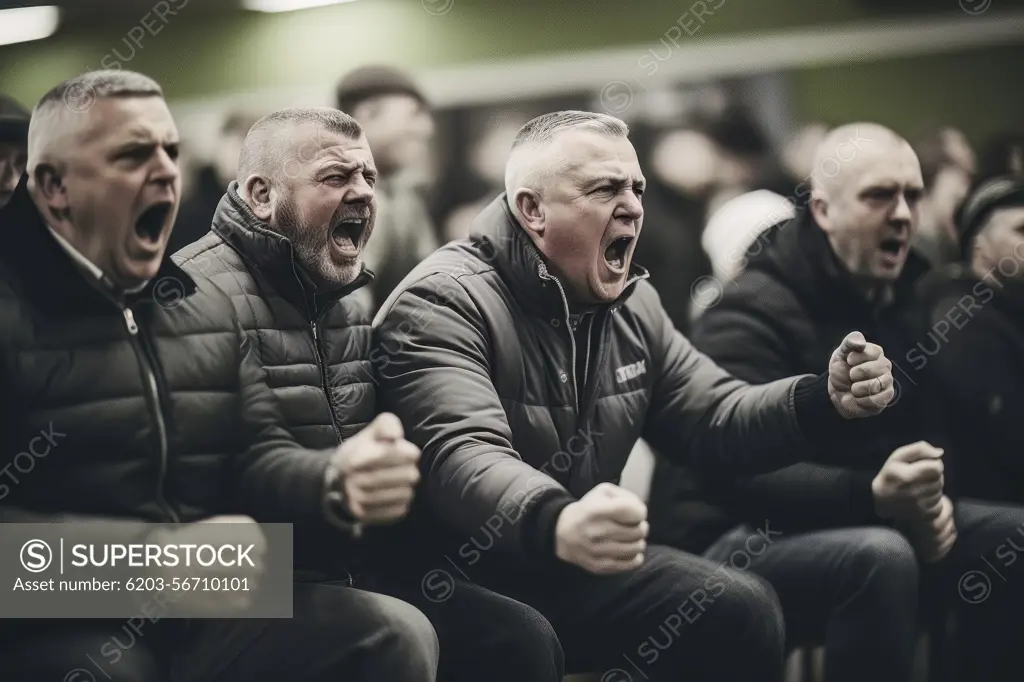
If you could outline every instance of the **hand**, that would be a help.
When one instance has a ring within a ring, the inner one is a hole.
[[[882,518],[906,521],[923,518],[938,506],[942,497],[944,482],[943,450],[934,447],[923,440],[895,449],[871,483],[876,513]]]
[[[344,503],[349,514],[358,521],[369,524],[387,524],[400,520],[407,514],[413,498],[415,487],[420,478],[418,465],[420,454],[419,448],[405,440],[401,423],[395,415],[384,412],[356,435],[343,443],[332,457],[332,465],[338,474],[330,484],[343,492]]]
[[[839,414],[846,419],[859,418],[876,415],[886,407],[895,395],[891,362],[885,357],[881,347],[867,342],[861,332],[851,332],[843,340],[839,348],[833,353],[829,363],[828,393]]]
[[[922,561],[926,563],[935,563],[945,558],[955,544],[957,536],[953,513],[954,509],[952,502],[947,496],[942,496],[939,502],[933,509],[929,510],[925,518],[912,521],[898,526],[914,547]]]
[[[647,508],[636,495],[614,484],[602,482],[578,501],[570,504],[561,512],[556,523],[556,555],[561,559],[596,574],[616,574],[642,566],[649,526],[646,520]]]
[[[149,569],[153,577],[162,578],[166,587],[164,594],[169,596],[168,602],[188,616],[203,614],[220,617],[226,617],[239,614],[251,608],[265,570],[266,539],[258,524],[249,516],[224,516],[214,517],[175,528],[160,528],[149,535],[146,544],[163,545],[178,545],[178,566],[153,567]],[[246,554],[255,566],[250,566],[243,560],[231,559],[237,565],[223,566],[216,560],[209,567],[197,563],[195,552],[191,554],[191,565],[185,566],[185,555],[179,546],[210,544],[217,546],[229,543],[244,547],[253,546]],[[194,587],[194,578],[220,579],[245,578],[248,590],[224,590],[180,589],[171,592],[171,586],[176,578],[181,585],[187,581]],[[210,524],[232,524],[231,529],[213,529]]]

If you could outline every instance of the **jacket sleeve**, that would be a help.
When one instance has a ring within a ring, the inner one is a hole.
[[[397,296],[393,296],[375,321],[376,339],[371,359],[377,370],[382,406],[398,416],[406,429],[406,437],[421,448],[424,495],[428,507],[464,537],[480,536],[481,529],[505,526],[493,534],[497,548],[540,553],[551,540],[547,537],[559,509],[574,498],[550,476],[524,462],[512,445],[513,437],[501,401],[491,379],[489,332],[476,305],[459,281],[446,273],[436,273],[418,281]]]
[[[668,458],[690,469],[700,478],[717,481],[774,470],[815,456],[811,444],[801,431],[795,408],[795,394],[800,378],[787,378],[761,386],[752,386],[731,376],[693,346],[672,324],[651,288],[645,297],[646,317],[652,321],[650,344],[655,378],[644,434],[645,439]]]
[[[875,522],[871,484],[873,472],[804,461],[771,473],[737,479],[727,486],[726,500],[731,511],[739,519],[760,523],[767,517],[786,527],[830,527]],[[795,300],[770,282],[752,283],[760,300],[771,299],[773,310],[749,304],[742,295],[726,296],[719,305],[706,311],[694,328],[694,344],[707,352],[723,369],[739,379],[755,384],[772,382],[794,374],[796,369],[792,354],[793,341],[783,326],[785,320],[796,318],[804,314]]]

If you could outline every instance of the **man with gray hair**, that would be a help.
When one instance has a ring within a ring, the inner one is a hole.
[[[346,580],[354,588],[386,593],[411,603],[424,612],[434,625],[440,644],[439,679],[449,682],[559,682],[562,675],[561,650],[550,625],[535,610],[473,584],[437,586],[443,599],[427,591],[420,581],[385,581],[372,567],[382,555],[409,551],[380,526],[398,521],[404,514],[419,476],[415,458],[388,446],[393,434],[376,426],[393,415],[377,416],[376,388],[371,365],[372,335],[370,312],[364,300],[355,295],[374,278],[362,261],[367,243],[375,229],[377,168],[361,126],[343,111],[327,108],[277,110],[256,122],[243,141],[236,178],[220,201],[210,234],[176,254],[175,261],[195,278],[209,279],[229,294],[282,408],[286,424],[303,446],[315,449],[350,446],[362,440],[379,443],[379,449],[337,470],[339,494],[331,505],[337,523],[350,529],[345,543],[302,542],[314,551],[300,558],[304,568]]]
[[[736,380],[699,352],[673,327],[643,269],[630,261],[643,221],[644,178],[624,122],[602,114],[568,111],[539,116],[522,127],[507,162],[506,189],[477,219],[470,239],[445,246],[422,263],[387,301],[375,321],[380,336],[375,362],[384,407],[393,410],[409,428],[409,438],[423,449],[424,484],[423,535],[437,546],[427,577],[446,566],[538,609],[553,625],[565,650],[569,672],[605,670],[603,680],[780,680],[784,642],[781,609],[770,586],[755,576],[671,548],[647,545],[647,508],[635,495],[617,485],[627,457],[640,436],[677,462],[712,480],[772,470],[828,452],[849,433],[851,419],[878,414],[893,396],[891,366],[879,348],[854,331],[842,340],[822,374],[788,378],[757,388]],[[749,538],[749,551],[761,551],[778,533],[767,527]]]
[[[361,471],[363,462],[388,458],[407,481],[414,474],[418,450],[404,439],[394,415],[381,416],[366,435],[324,451],[300,447],[283,426],[276,400],[229,298],[208,280],[190,277],[164,255],[179,203],[178,132],[158,84],[143,74],[104,70],[72,79],[47,92],[35,108],[29,130],[28,176],[0,218],[16,232],[15,246],[0,255],[0,453],[16,453],[1,470],[22,472],[0,488],[0,533],[7,523],[66,522],[90,540],[102,532],[103,544],[129,545],[152,544],[196,545],[214,523],[230,523],[231,540],[251,545],[258,569],[269,550],[260,522],[291,523],[324,544],[343,542],[331,500],[349,488],[346,472]],[[245,593],[197,587],[170,598],[181,611],[142,607],[145,618],[11,621],[0,622],[0,665],[6,677],[23,680],[100,678],[122,682],[194,682],[276,679],[328,682],[343,680],[433,682],[437,664],[437,638],[423,614],[401,600],[333,585],[289,582],[292,617],[269,620],[248,617]],[[43,433],[55,439],[53,454],[25,474],[21,451]],[[386,511],[391,517],[404,513],[412,487],[400,484]],[[191,572],[205,586],[226,578],[216,563]],[[256,591],[262,572],[247,577]]]

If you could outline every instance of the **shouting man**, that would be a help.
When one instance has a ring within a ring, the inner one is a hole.
[[[453,569],[537,608],[555,625],[571,671],[603,669],[615,680],[632,665],[651,680],[781,680],[784,626],[777,600],[766,582],[668,547],[647,546],[646,505],[616,483],[638,437],[711,479],[768,471],[817,456],[846,435],[850,419],[878,414],[893,396],[891,368],[880,347],[851,332],[832,354],[827,372],[752,387],[722,371],[674,329],[643,269],[631,262],[643,220],[644,178],[624,122],[606,115],[566,111],[539,116],[520,129],[506,167],[506,190],[478,217],[472,238],[443,247],[418,267],[386,303],[375,322],[381,335],[373,359],[381,384],[384,405],[398,413],[423,451],[425,511]],[[769,527],[763,541],[775,540]]]

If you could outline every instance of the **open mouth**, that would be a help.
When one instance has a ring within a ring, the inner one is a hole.
[[[609,244],[604,253],[605,259],[610,268],[616,271],[624,271],[626,255],[630,245],[634,241],[634,236],[622,236],[616,238]]]
[[[168,202],[162,202],[153,205],[146,209],[136,222],[135,227],[136,234],[142,239],[152,242],[158,242],[164,230],[167,218],[173,207],[172,203]]]
[[[367,225],[367,218],[357,217],[343,218],[332,230],[331,237],[335,244],[344,252],[348,252],[357,253],[361,243],[361,239]]]
[[[880,243],[880,247],[883,253],[890,256],[895,257],[899,256],[905,246],[905,241],[895,238],[887,238]]]

